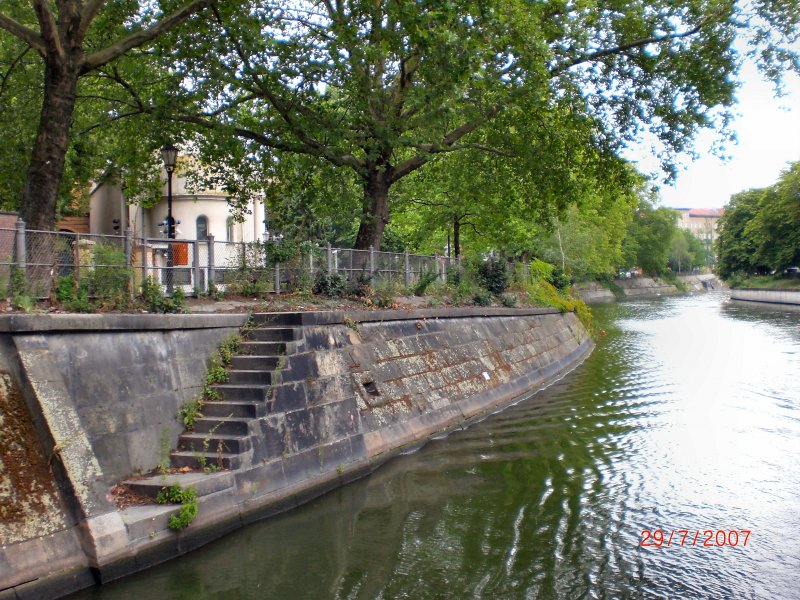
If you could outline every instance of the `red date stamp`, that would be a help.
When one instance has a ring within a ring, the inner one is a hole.
[[[714,530],[710,529],[702,530],[646,530],[641,531],[640,547],[656,547],[654,548],[677,546],[706,547],[723,547],[728,546],[735,547],[739,546],[746,547],[752,530],[736,529],[726,530],[720,529]]]

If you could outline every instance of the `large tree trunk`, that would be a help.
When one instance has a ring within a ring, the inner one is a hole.
[[[55,225],[56,204],[69,141],[69,135],[75,103],[79,69],[67,59],[63,61],[51,60],[46,61],[44,97],[38,131],[23,193],[20,216],[26,223],[27,229],[52,230]]]
[[[389,178],[384,170],[371,169],[364,182],[364,191],[363,210],[355,245],[356,249],[366,250],[372,247],[379,250],[385,226],[389,220],[388,201],[388,194],[390,185]]]

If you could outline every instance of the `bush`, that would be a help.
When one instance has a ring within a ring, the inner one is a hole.
[[[492,295],[488,290],[479,289],[473,296],[473,304],[480,306],[491,306],[493,299]]]
[[[339,297],[345,295],[346,279],[340,274],[329,273],[322,271],[317,274],[311,291],[315,294],[331,297]]]
[[[492,256],[478,264],[476,273],[479,284],[494,294],[502,294],[508,287],[509,279],[506,261],[501,258]]]
[[[530,264],[530,273],[531,279],[536,280],[544,279],[549,281],[551,278],[555,267],[551,264],[535,258]]]
[[[361,298],[368,298],[374,294],[372,287],[373,275],[363,270],[353,281],[346,283],[345,288],[346,295]]]
[[[505,293],[500,296],[501,302],[503,306],[511,308],[517,305],[519,298],[514,294]]]
[[[166,298],[162,291],[161,285],[151,277],[147,277],[142,285],[142,298],[147,310],[154,313],[181,313],[185,308],[185,295],[181,288],[176,288],[170,298]]]
[[[132,272],[127,266],[125,253],[110,246],[99,244],[93,249],[93,260],[94,268],[89,275],[89,285],[100,306],[119,309],[125,308],[130,304],[129,288]]]
[[[293,241],[289,239],[280,239],[282,240],[265,242],[266,250],[265,254],[269,265],[276,263],[285,263],[289,261],[297,255],[299,251],[299,246]]]
[[[33,310],[34,304],[34,300],[24,271],[15,265],[11,267],[10,282],[10,291],[12,304],[13,308],[27,312]]]
[[[62,305],[65,310],[73,312],[91,312],[95,310],[95,306],[89,299],[89,292],[87,283],[83,281],[77,286],[73,275],[64,275],[57,278],[56,293],[56,300]]]
[[[458,266],[451,266],[447,273],[447,284],[453,286],[458,286],[461,282],[464,277],[464,271],[462,267]]]
[[[429,270],[421,273],[419,280],[412,290],[415,296],[424,296],[428,287],[438,279],[438,273],[434,270]]]
[[[555,288],[562,291],[567,289],[572,283],[571,279],[560,266],[554,266],[551,274],[548,280]]]

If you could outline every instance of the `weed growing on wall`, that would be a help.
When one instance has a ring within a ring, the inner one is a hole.
[[[175,531],[184,529],[196,518],[199,508],[196,489],[190,486],[184,489],[176,483],[175,485],[164,487],[158,494],[156,499],[159,504],[180,504],[181,508],[177,515],[171,515],[169,519],[169,527]]]
[[[229,369],[232,357],[241,349],[242,337],[237,334],[232,334],[221,342],[209,359],[208,368],[205,376],[202,394],[183,403],[178,412],[178,417],[182,422],[187,430],[192,430],[197,419],[202,417],[203,404],[207,401],[216,401],[220,399],[220,394],[214,389],[213,385],[227,382],[229,378]]]

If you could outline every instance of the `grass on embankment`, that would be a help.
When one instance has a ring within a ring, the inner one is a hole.
[[[755,276],[744,279],[742,278],[733,277],[726,282],[731,288],[752,289],[796,290],[800,290],[800,279],[796,278],[792,279],[777,279],[771,276]]]

